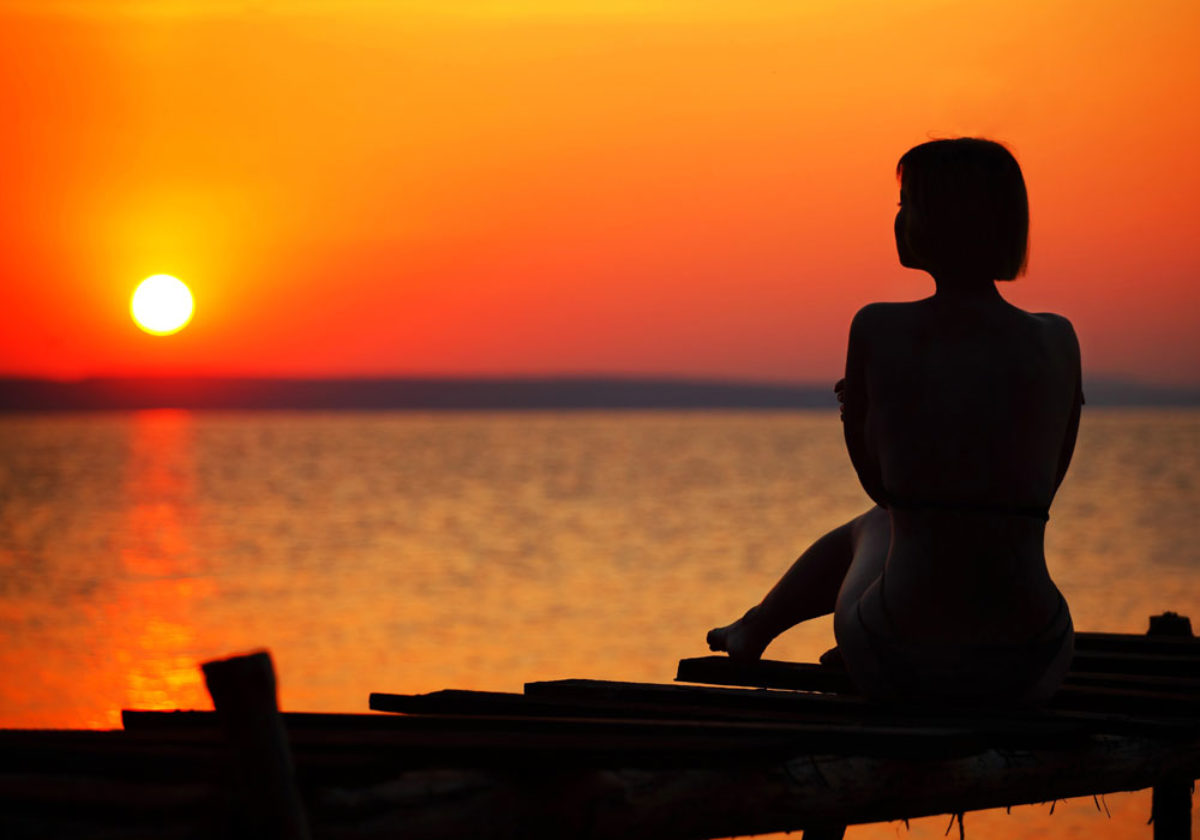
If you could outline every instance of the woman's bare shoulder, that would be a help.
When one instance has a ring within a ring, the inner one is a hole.
[[[1057,313],[1043,312],[1039,313],[1024,313],[1031,319],[1037,323],[1041,329],[1058,341],[1069,347],[1078,348],[1078,340],[1073,326],[1069,319]]]
[[[897,315],[914,311],[926,304],[926,301],[920,300],[916,301],[890,302],[875,302],[869,303],[860,308],[855,316],[856,321],[859,317],[867,318],[879,318]]]
[[[1073,326],[1067,317],[1056,313],[1048,312],[1039,312],[1035,313],[1025,312],[1024,314],[1052,328],[1068,330],[1073,332]]]
[[[852,343],[871,342],[878,340],[887,340],[888,336],[905,331],[910,328],[914,319],[917,315],[921,302],[880,302],[870,303],[859,309],[851,323],[850,338]]]
[[[911,302],[877,302],[869,303],[858,310],[853,319],[851,328],[869,328],[906,319],[916,313],[922,307],[923,301],[913,301]]]

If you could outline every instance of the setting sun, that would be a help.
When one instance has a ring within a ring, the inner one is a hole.
[[[169,335],[179,331],[188,324],[193,314],[194,304],[190,290],[183,282],[169,275],[159,274],[150,277],[141,282],[134,293],[131,302],[131,315],[136,324],[145,332],[155,335]]]

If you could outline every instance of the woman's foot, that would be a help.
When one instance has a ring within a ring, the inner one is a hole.
[[[830,669],[846,670],[845,665],[841,650],[836,646],[822,653],[819,659],[819,663],[823,666]]]
[[[706,638],[711,651],[726,651],[732,659],[750,662],[759,660],[774,635],[764,628],[758,607],[753,607],[740,619],[729,625],[710,630]]]

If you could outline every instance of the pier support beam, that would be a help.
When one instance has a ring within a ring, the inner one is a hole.
[[[1192,840],[1191,821],[1193,780],[1189,778],[1167,779],[1152,788],[1152,816],[1154,840]],[[1150,617],[1149,636],[1194,636],[1189,618],[1172,612]]]
[[[247,836],[270,838],[274,840],[309,840],[310,836],[305,812],[295,782],[295,775],[286,732],[278,710],[275,673],[269,652],[262,652],[203,663],[202,669],[222,727],[234,751],[249,822]]]

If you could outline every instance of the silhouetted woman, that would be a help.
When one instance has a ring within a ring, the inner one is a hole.
[[[772,638],[799,622],[832,612],[838,648],[850,676],[866,695],[881,700],[1035,704],[1045,702],[1063,681],[1073,652],[1073,629],[1067,605],[1047,572],[1043,546],[1048,510],[1073,453],[1082,401],[1079,348],[1071,323],[1059,315],[1027,313],[1003,300],[994,281],[1014,279],[1025,270],[1028,232],[1028,199],[1018,163],[1004,147],[988,140],[966,138],[925,143],[908,151],[899,161],[900,207],[894,225],[900,264],[931,273],[937,289],[932,296],[915,302],[870,304],[856,314],[850,329],[845,378],[838,386],[847,448],[862,485],[877,506],[819,539],[797,560],[765,598],[736,623],[709,632],[709,646],[743,659],[758,659]]]

